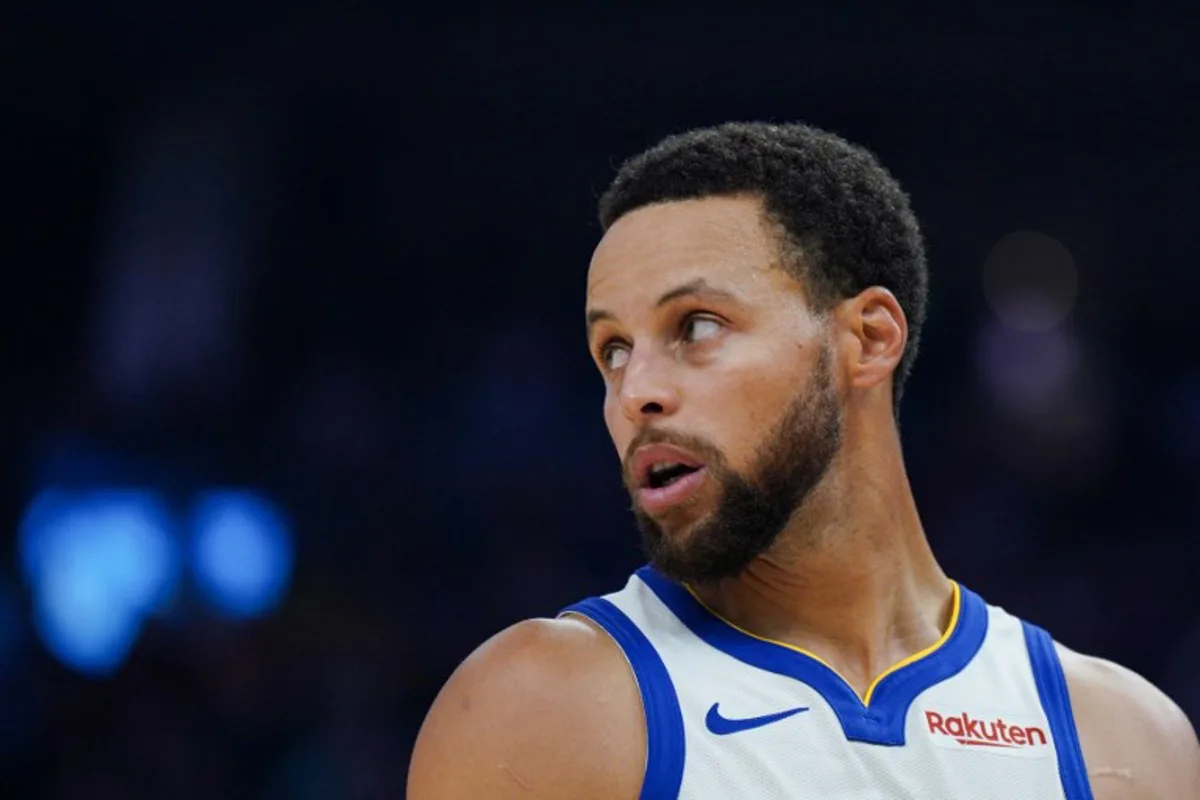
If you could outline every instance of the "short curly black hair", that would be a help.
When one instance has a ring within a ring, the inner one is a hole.
[[[869,287],[882,285],[895,295],[909,322],[907,346],[893,377],[894,414],[898,417],[901,397],[917,351],[927,306],[928,274],[922,234],[905,192],[871,152],[827,131],[799,123],[733,122],[673,135],[624,163],[599,202],[600,223],[604,231],[629,211],[660,202],[716,196],[749,195],[761,198],[767,218],[780,230],[786,267],[803,280],[814,304],[821,312]]]

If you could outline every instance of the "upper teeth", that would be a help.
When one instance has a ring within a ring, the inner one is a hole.
[[[684,465],[680,462],[661,462],[651,466],[650,471],[651,474],[655,474],[682,466]]]

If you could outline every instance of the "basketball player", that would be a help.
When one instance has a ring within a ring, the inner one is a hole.
[[[601,202],[602,237],[591,261],[587,289],[587,340],[607,390],[604,409],[650,560],[620,591],[571,606],[558,619],[525,621],[493,638],[461,665],[441,693],[422,728],[410,771],[409,800],[617,800],[683,798],[690,800],[1181,800],[1200,797],[1200,747],[1188,719],[1163,693],[1127,669],[1071,651],[945,576],[930,551],[906,476],[895,417],[925,317],[927,275],[921,235],[906,196],[871,154],[828,133],[800,125],[730,124],[671,137],[625,164]]]

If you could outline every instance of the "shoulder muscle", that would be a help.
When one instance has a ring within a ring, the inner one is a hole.
[[[1181,709],[1159,689],[1135,672],[1108,661],[1082,655],[1059,645],[1058,649],[1067,681],[1077,728],[1090,780],[1097,799],[1152,800],[1200,796],[1200,748],[1193,727]]]
[[[558,620],[527,620],[500,633],[479,648],[453,674],[434,703],[418,737],[409,774],[409,800],[444,800],[473,797],[501,800],[505,798],[636,798],[642,782],[645,759],[645,729],[637,686],[619,648],[607,635],[583,620],[569,618]]]

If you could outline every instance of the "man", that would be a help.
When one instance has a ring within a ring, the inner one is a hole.
[[[803,125],[729,124],[672,137],[625,164],[600,203],[604,233],[589,267],[587,294],[588,341],[606,386],[605,419],[623,465],[649,561],[621,591],[575,605],[557,619],[525,621],[497,635],[463,663],[440,694],[419,735],[410,772],[409,800],[488,798],[759,800],[1117,800],[1200,798],[1200,748],[1188,719],[1161,691],[1122,667],[1072,652],[947,578],[929,549],[906,476],[895,417],[925,314],[927,276],[921,235],[905,194],[871,154],[832,135]]]

